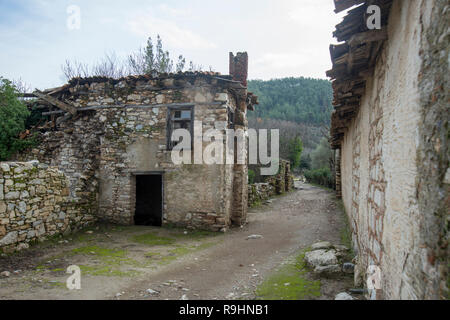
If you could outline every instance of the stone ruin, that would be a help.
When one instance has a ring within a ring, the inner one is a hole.
[[[277,174],[273,176],[268,176],[265,178],[265,182],[249,184],[248,187],[248,206],[251,207],[259,204],[265,200],[269,199],[275,195],[280,195],[293,190],[294,188],[294,178],[291,172],[290,162],[286,160],[280,159],[279,164],[279,169]]]
[[[117,79],[99,77],[75,78],[62,87],[34,93],[35,99],[31,101],[35,109],[43,111],[42,115],[51,117],[46,123],[38,128],[40,143],[38,147],[16,156],[16,161],[35,161],[31,163],[2,163],[0,174],[0,247],[10,251],[25,243],[50,235],[67,232],[98,221],[127,225],[170,225],[224,232],[232,225],[246,224],[248,192],[247,183],[247,164],[177,165],[171,161],[171,150],[174,146],[170,138],[174,128],[187,128],[193,135],[193,121],[202,121],[203,131],[214,128],[225,134],[227,128],[248,132],[247,110],[252,110],[258,99],[246,88],[248,61],[247,53],[230,54],[230,75],[207,72],[187,72],[183,73],[133,76]]]

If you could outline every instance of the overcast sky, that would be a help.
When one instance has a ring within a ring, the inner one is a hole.
[[[45,89],[63,84],[61,66],[66,59],[76,59],[81,62],[92,63],[108,53],[114,52],[121,58],[143,46],[149,36],[156,38],[156,34],[160,34],[165,48],[169,50],[174,60],[180,54],[209,70],[209,65],[216,71],[228,75],[228,52],[247,51],[249,55],[249,79],[267,79],[294,76],[325,78],[325,71],[331,67],[328,46],[337,41],[331,37],[335,25],[341,21],[343,14],[335,15],[333,0],[171,0],[164,1],[152,0],[0,0],[0,76],[12,79],[20,78],[34,88]],[[80,29],[70,30],[67,26],[68,8],[73,5],[79,6],[81,13]]]

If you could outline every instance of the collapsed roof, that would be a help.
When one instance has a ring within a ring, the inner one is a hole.
[[[33,106],[41,111],[43,116],[52,116],[53,125],[48,122],[41,128],[52,127],[56,124],[81,112],[95,110],[95,107],[78,107],[72,104],[69,98],[82,86],[88,91],[92,84],[107,83],[113,86],[123,83],[131,87],[143,87],[144,90],[155,91],[166,89],[172,89],[174,90],[182,88],[186,82],[191,82],[199,78],[203,78],[216,81],[217,83],[221,83],[231,90],[236,90],[245,94],[244,99],[246,99],[248,110],[254,110],[254,105],[258,104],[258,97],[252,93],[247,91],[247,88],[239,81],[234,79],[233,75],[222,75],[216,72],[180,72],[176,73],[162,73],[151,75],[135,75],[124,77],[118,79],[106,77],[98,76],[82,78],[73,78],[66,84],[60,87],[48,89],[42,91],[36,90],[32,93],[23,95],[26,98],[36,98],[24,101],[29,106]],[[59,116],[64,116],[57,119],[54,119]]]

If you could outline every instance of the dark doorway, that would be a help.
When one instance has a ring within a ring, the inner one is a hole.
[[[163,208],[162,204],[163,200],[162,187],[162,175],[158,174],[153,175],[136,175],[136,207],[134,220],[136,225],[155,226],[162,226],[162,216]]]

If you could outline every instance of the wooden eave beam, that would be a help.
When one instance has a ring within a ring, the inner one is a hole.
[[[347,43],[350,47],[354,47],[361,44],[379,41],[383,41],[388,39],[388,35],[386,26],[380,30],[371,30],[353,35],[347,42]]]
[[[338,13],[343,11],[351,7],[362,3],[366,1],[364,0],[334,0],[335,8],[335,13]]]

